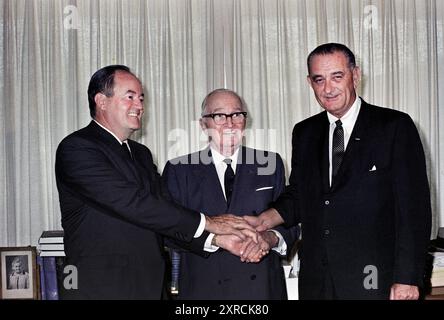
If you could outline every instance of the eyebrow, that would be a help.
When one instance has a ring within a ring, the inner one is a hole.
[[[309,77],[313,80],[317,79],[318,78],[323,78],[323,76],[321,75],[315,74],[313,75],[309,75]]]
[[[342,71],[336,71],[330,74],[332,76],[340,75],[344,75],[346,73]],[[324,76],[319,74],[316,74],[308,76],[312,79],[321,78],[325,77]]]
[[[135,91],[131,90],[127,90],[128,91],[124,94],[132,93],[130,94],[137,94]],[[143,92],[140,96],[144,97],[144,93]]]
[[[242,112],[242,108],[240,107],[239,106],[239,111],[236,110],[230,113],[226,113],[222,110],[225,108],[221,107],[219,108],[217,108],[211,112],[212,114],[216,113],[229,114],[238,112]]]

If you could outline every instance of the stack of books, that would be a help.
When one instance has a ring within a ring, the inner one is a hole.
[[[437,238],[430,241],[429,252],[432,259],[432,265],[430,277],[430,283],[432,288],[440,287],[444,287],[444,227],[440,227],[438,230]]]
[[[63,239],[64,233],[62,230],[51,230],[49,231],[44,231],[40,237],[37,248],[38,248],[39,254],[37,258],[37,262],[39,267],[41,299],[44,300],[59,300],[62,292],[63,292],[63,269],[65,256]]]
[[[65,255],[64,249],[63,234],[64,234],[63,230],[53,230],[49,231],[44,231],[39,239],[39,242],[37,247],[39,251],[39,255],[42,257],[52,256],[50,257],[64,257]]]
[[[433,263],[433,267],[430,280],[431,282],[431,286],[434,287],[439,287],[444,286],[444,252],[437,251],[432,253],[431,253],[434,257]]]

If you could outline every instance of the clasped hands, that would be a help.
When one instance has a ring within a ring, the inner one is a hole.
[[[260,262],[262,258],[268,254],[271,248],[275,247],[279,240],[275,233],[266,229],[266,228],[257,217],[246,217],[236,216],[229,214],[206,217],[206,230],[215,234],[212,243],[224,249],[237,256],[239,256],[242,262],[250,262],[255,263]]]

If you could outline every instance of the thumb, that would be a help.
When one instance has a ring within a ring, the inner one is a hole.
[[[251,226],[256,228],[262,224],[262,220],[255,216],[243,216],[244,220],[248,222],[247,223],[251,225]]]
[[[393,300],[395,299],[395,295],[393,285],[390,290],[390,298],[388,299]]]
[[[256,231],[259,232],[263,232],[268,230],[268,228],[264,225],[260,225],[256,227]]]

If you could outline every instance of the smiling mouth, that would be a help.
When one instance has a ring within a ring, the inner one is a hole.
[[[236,135],[237,132],[235,131],[223,131],[223,135],[226,136],[232,136]]]
[[[133,117],[139,118],[141,115],[141,113],[137,112],[132,112],[128,113],[128,116]]]

